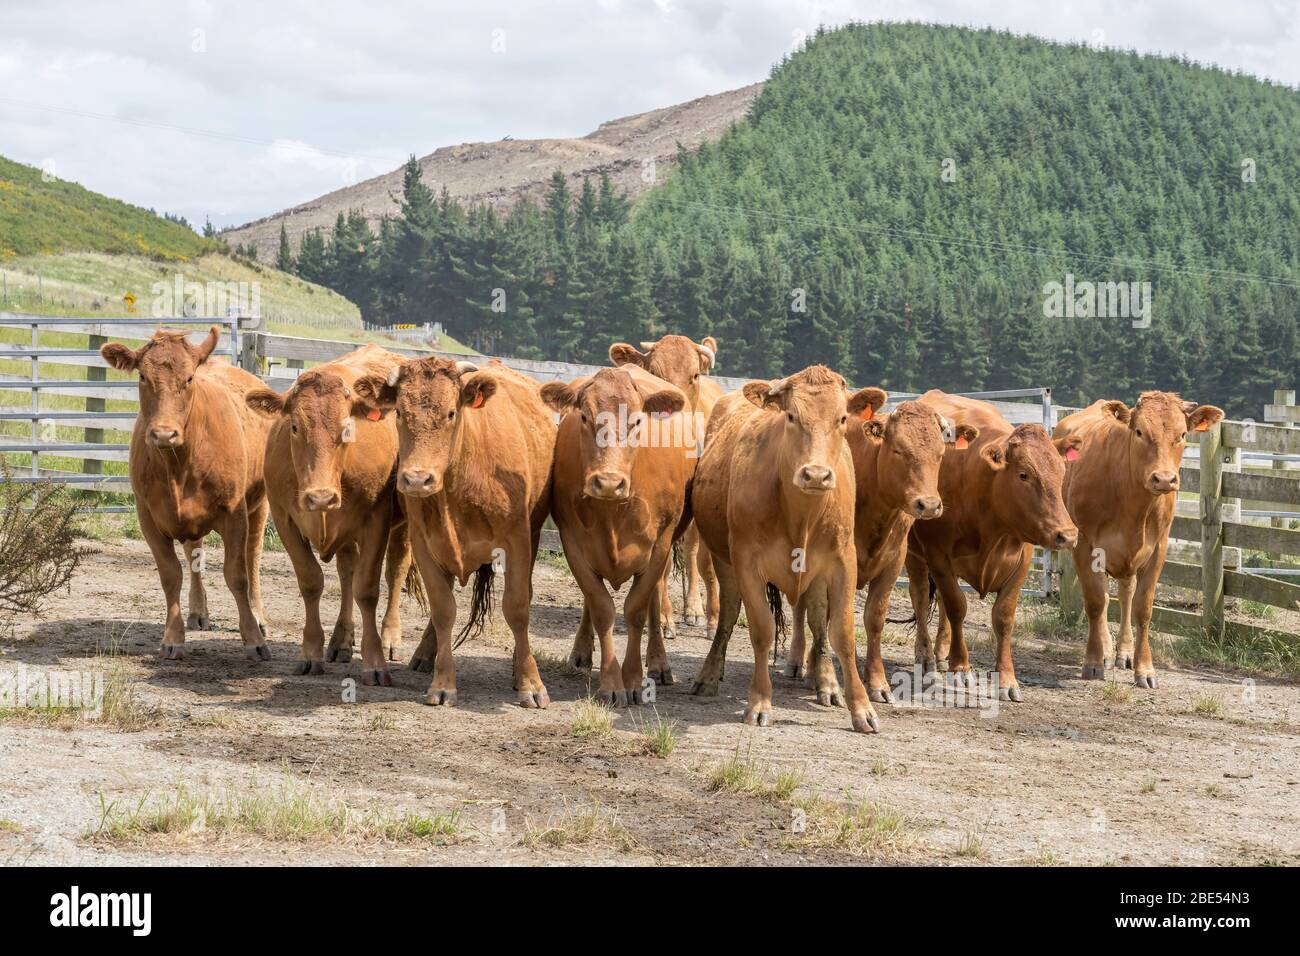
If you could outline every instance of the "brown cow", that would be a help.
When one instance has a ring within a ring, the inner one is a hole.
[[[740,393],[724,397],[715,407],[692,491],[693,511],[703,542],[710,550],[719,579],[721,602],[719,624],[693,693],[717,694],[728,642],[743,601],[753,646],[755,664],[744,722],[764,726],[771,722],[771,682],[766,662],[777,630],[773,610],[781,605],[778,590],[795,606],[808,590],[825,588],[831,644],[839,658],[847,687],[847,704],[855,731],[876,732],[879,723],[857,671],[853,627],[855,568],[853,525],[855,487],[852,457],[844,436],[849,417],[880,408],[886,397],[882,390],[868,387],[848,396],[842,377],[822,366],[813,366],[777,382],[749,382]]]
[[[1021,587],[1029,572],[1035,544],[1049,549],[1072,548],[1079,537],[1061,499],[1065,455],[1079,446],[1078,438],[1053,441],[1041,425],[1025,424],[1014,427],[989,403],[930,390],[918,400],[951,420],[959,420],[979,430],[977,439],[962,451],[952,447],[943,454],[939,485],[945,513],[937,519],[917,523],[911,528],[907,561],[909,588],[917,622],[916,661],[932,671],[946,659],[955,679],[973,680],[962,628],[968,604],[959,583],[964,578],[981,597],[996,591],[991,623],[997,640],[999,699],[1019,702],[1023,697],[1015,677],[1011,651],[1012,630]],[[934,577],[940,606],[940,618],[933,651],[928,638],[929,578]]]
[[[1138,687],[1157,687],[1148,634],[1156,586],[1165,561],[1179,483],[1180,464],[1189,433],[1206,430],[1224,417],[1221,408],[1181,400],[1175,393],[1144,392],[1132,410],[1121,401],[1100,401],[1061,420],[1054,432],[1057,438],[1081,439],[1081,458],[1068,462],[1063,494],[1069,513],[1080,532],[1073,556],[1090,625],[1082,678],[1101,680],[1113,657],[1115,665],[1134,669]],[[1107,624],[1108,575],[1117,579],[1121,613],[1117,654]]]
[[[494,571],[504,570],[502,611],[514,637],[513,681],[521,707],[542,708],[550,703],[529,644],[531,578],[542,527],[551,507],[551,468],[556,434],[552,416],[544,405],[536,382],[495,362],[483,368],[432,357],[396,364],[387,374],[359,379],[355,391],[382,414],[395,409],[400,443],[397,485],[410,521],[412,546],[431,602],[431,624],[410,663],[413,669],[434,671],[425,701],[432,705],[455,706],[457,693],[452,637],[457,611],[452,578],[464,585],[473,574],[475,581],[469,620],[460,633],[460,641],[481,629],[489,609]]]
[[[604,369],[576,383],[548,382],[541,388],[544,401],[563,415],[556,443],[553,514],[570,568],[584,596],[584,615],[570,660],[590,666],[593,637],[598,636],[601,647],[599,697],[612,705],[644,701],[641,638],[648,614],[651,622],[647,661],[653,682],[667,684],[673,681],[657,610],[673,545],[689,520],[686,498],[694,468],[695,438],[690,416],[680,415],[686,400],[680,389],[633,364],[615,369]],[[634,580],[623,604],[628,634],[624,661],[621,668],[613,646],[614,603],[605,582],[617,589],[630,579]]]
[[[718,344],[712,336],[706,336],[700,344],[683,335],[665,335],[656,342],[641,342],[641,351],[625,343],[617,343],[608,350],[611,361],[617,366],[636,365],[681,389],[686,398],[685,411],[693,414],[698,435],[702,438],[712,409],[723,393],[721,386],[707,375],[716,363]],[[718,615],[718,585],[707,550],[700,545],[698,532],[692,522],[678,543],[686,577],[686,606],[683,617],[687,625],[715,627]],[[675,615],[665,587],[661,612],[665,639],[675,637]],[[702,603],[700,595],[701,580],[708,600]]]
[[[224,544],[223,574],[238,607],[240,632],[250,660],[269,659],[260,593],[259,568],[267,510],[263,472],[266,423],[245,408],[242,395],[263,386],[255,376],[210,356],[218,341],[221,329],[214,325],[200,345],[191,345],[185,332],[161,330],[137,350],[115,342],[101,346],[101,355],[114,369],[138,372],[140,412],[134,427],[129,452],[129,474],[142,533],[153,554],[168,607],[160,658],[182,659],[186,626],[181,620],[179,598],[183,575],[175,551],[175,541],[182,542],[191,573],[189,627],[208,627],[206,600],[201,579],[202,557],[193,557],[207,533],[216,529]]]
[[[849,427],[847,437],[853,459],[856,484],[854,535],[857,559],[856,588],[869,587],[862,622],[869,642],[865,673],[870,700],[883,703],[892,701],[880,648],[889,599],[904,564],[909,532],[915,521],[935,519],[944,512],[937,482],[946,446],[964,447],[979,436],[978,429],[964,423],[954,424],[926,405],[913,401],[901,403],[892,413],[863,421],[861,428]],[[824,591],[810,591],[795,609],[795,626],[785,675],[794,678],[805,676],[816,689],[819,704],[840,704],[839,688],[825,644],[826,598]],[[805,616],[815,634],[810,654],[805,668]]]
[[[368,405],[355,394],[356,379],[369,374],[383,375],[403,358],[376,345],[367,345],[302,374],[284,395],[262,387],[244,397],[249,407],[274,419],[268,434],[266,480],[273,520],[293,565],[305,608],[301,658],[294,673],[324,674],[323,661],[350,662],[354,644],[353,601],[360,607],[362,624],[362,681],[366,684],[393,684],[387,661],[394,660],[401,641],[400,594],[412,564],[404,521],[395,512],[394,470],[397,456],[396,430],[392,422],[367,420]],[[319,613],[324,579],[317,552],[326,563],[337,554],[341,593],[339,614],[327,649]],[[387,551],[390,555],[388,574],[389,592],[381,636],[376,621],[380,577]]]

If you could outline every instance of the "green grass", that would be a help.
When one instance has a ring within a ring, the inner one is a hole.
[[[802,773],[794,768],[777,771],[774,775],[767,764],[760,765],[752,755],[752,745],[742,757],[739,743],[735,753],[712,769],[708,775],[708,788],[710,792],[719,793],[725,792],[751,794],[772,802],[784,802],[789,800],[802,781]]]
[[[1221,696],[1214,695],[1205,695],[1197,698],[1193,705],[1193,711],[1196,715],[1212,718],[1222,718],[1225,714],[1224,702]]]
[[[864,800],[848,805],[838,805],[817,795],[793,802],[793,807],[802,813],[802,830],[783,841],[783,847],[794,850],[817,849],[837,849],[853,855],[880,858],[894,857],[918,846],[919,840],[907,818],[895,808],[878,801]]]
[[[623,852],[630,852],[640,849],[641,845],[634,835],[620,823],[615,813],[603,810],[599,804],[594,802],[589,806],[565,812],[540,825],[528,821],[519,844],[531,849],[558,848],[596,844],[612,845]]]
[[[677,746],[676,722],[664,720],[656,711],[653,722],[646,721],[640,725],[640,751],[645,754],[667,759]]]
[[[573,721],[570,731],[571,736],[584,740],[600,740],[608,737],[612,732],[612,713],[608,707],[592,697],[585,697],[575,704]]]

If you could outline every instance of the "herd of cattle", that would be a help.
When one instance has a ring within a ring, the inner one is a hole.
[[[1147,634],[1155,588],[1164,562],[1187,435],[1221,420],[1223,411],[1162,392],[1144,392],[1134,406],[1103,400],[1062,420],[1051,437],[1040,425],[1011,425],[989,404],[933,390],[884,414],[887,393],[871,387],[849,392],[841,375],[819,365],[725,395],[709,374],[719,345],[678,335],[609,349],[613,366],[572,382],[538,383],[493,361],[482,367],[438,358],[406,359],[372,344],[303,373],[284,395],[212,355],[219,329],[195,346],[183,332],[161,331],[137,350],[112,342],[100,351],[113,368],[139,373],[140,412],[130,446],[130,478],[143,535],[154,556],[168,608],[160,656],[182,658],[186,629],[208,628],[201,541],[214,529],[223,538],[225,580],[236,602],[246,655],[269,659],[258,572],[268,510],[293,565],[305,606],[300,674],[323,674],[325,662],[350,662],[359,608],[363,682],[389,685],[402,634],[399,604],[403,587],[419,596],[431,614],[408,667],[433,673],[427,702],[452,706],[457,694],[453,640],[479,631],[491,610],[493,574],[503,572],[501,611],[514,636],[513,677],[520,705],[543,708],[550,702],[529,644],[531,579],[543,524],[552,518],[585,603],[570,662],[588,669],[600,642],[599,697],[612,704],[639,703],[650,687],[675,681],[666,647],[676,623],[667,585],[676,548],[689,582],[685,621],[711,627],[714,641],[693,689],[716,695],[730,635],[743,604],[755,654],[745,722],[770,723],[772,688],[768,665],[786,597],[796,616],[785,675],[808,680],[823,704],[844,704],[857,731],[878,730],[873,704],[892,699],[879,648],[889,595],[906,565],[916,623],[915,660],[927,671],[948,670],[950,680],[970,680],[971,665],[962,630],[967,607],[962,580],[982,596],[992,593],[999,696],[1021,701],[1011,653],[1014,614],[1035,546],[1072,550],[1090,623],[1082,677],[1099,679],[1110,664],[1133,669],[1138,686],[1157,686]],[[320,617],[324,561],[337,558],[343,598],[328,644]],[[614,590],[631,580],[623,608],[628,640],[621,665],[614,646]],[[860,675],[855,648],[854,594],[868,588],[863,622],[869,649]],[[1116,646],[1107,626],[1108,577],[1117,578],[1122,617]],[[469,619],[457,633],[454,581],[474,584]],[[182,617],[180,541],[190,570],[188,617]],[[380,575],[387,575],[387,605],[379,622]],[[941,611],[933,638],[927,620],[934,601]],[[846,687],[841,691],[829,653],[834,651]]]

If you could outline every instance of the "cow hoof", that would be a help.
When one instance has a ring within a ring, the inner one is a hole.
[[[697,680],[692,687],[691,694],[697,696],[716,697],[719,693],[719,685],[717,681],[709,681]]]
[[[1082,670],[1081,679],[1086,680],[1104,680],[1105,676],[1105,670],[1104,665],[1093,665],[1085,664]]]
[[[353,648],[350,646],[328,648],[326,654],[326,661],[333,663],[340,663],[345,664],[350,663],[353,655]]]
[[[431,688],[427,693],[425,700],[426,704],[433,706],[439,706],[454,707],[456,704],[456,699],[457,693],[455,689],[448,690]]]
[[[854,731],[862,733],[879,733],[879,718],[873,713],[862,713],[853,715],[852,722],[852,726]]]
[[[292,672],[296,675],[321,675],[325,673],[322,660],[300,660],[294,666]]]
[[[570,666],[583,671],[590,671],[592,667],[592,658],[590,654],[584,654],[574,651],[568,656],[568,663]]]
[[[716,631],[719,622],[717,618],[709,618],[706,624],[706,629],[711,632]]]
[[[803,665],[796,663],[787,663],[784,670],[784,676],[791,679],[800,680],[805,676],[805,671]]]
[[[874,703],[884,703],[893,704],[894,702],[890,689],[869,688],[869,699]]]
[[[1140,688],[1153,689],[1157,689],[1157,677],[1153,674],[1146,675],[1138,674],[1135,677],[1135,685]]]
[[[386,668],[382,669],[363,669],[361,673],[361,684],[368,686],[393,686],[393,680],[390,671]]]
[[[976,687],[976,677],[973,671],[968,669],[948,672],[944,681],[947,686],[954,689],[960,689],[970,691],[974,691]]]
[[[176,644],[163,644],[160,648],[159,655],[160,659],[171,660],[178,660],[183,659],[185,651],[184,645]]]
[[[550,701],[547,693],[544,689],[540,691],[519,691],[517,697],[518,702],[521,707],[528,709],[544,709],[549,705]]]
[[[617,708],[621,708],[627,706],[628,702],[627,692],[620,690],[599,690],[594,696],[597,701],[607,706]]]
[[[751,726],[767,727],[771,725],[772,719],[770,710],[757,710],[747,707],[744,712],[743,719],[744,723]]]
[[[940,672],[947,672],[949,668],[949,662],[945,659],[935,660],[935,665],[934,669]]]
[[[677,636],[675,627],[671,626],[662,629],[662,633],[661,635],[663,640],[675,640]]]
[[[1121,659],[1117,657],[1115,665],[1117,668],[1128,669],[1133,669],[1133,659],[1130,655]]]
[[[408,669],[416,672],[431,673],[434,667],[434,660],[417,656],[413,656],[408,663]]]
[[[210,629],[211,625],[211,620],[207,615],[191,614],[187,617],[186,629],[196,631],[206,631]]]
[[[822,706],[835,707],[843,706],[843,698],[838,688],[831,690],[818,689],[816,692],[816,699],[818,704]]]
[[[684,618],[683,623],[688,626],[697,627],[702,627],[706,626],[706,619],[704,615],[700,614],[688,614]]]
[[[654,681],[656,685],[665,686],[669,686],[675,684],[675,678],[670,668],[666,667],[661,670],[652,670],[647,673],[650,679]]]
[[[1022,702],[1022,695],[1019,686],[1012,686],[1010,687],[1003,687],[999,688],[998,696],[1000,701]]]
[[[249,660],[256,661],[266,661],[271,659],[271,655],[269,646],[264,644],[250,645],[245,647],[245,655]]]

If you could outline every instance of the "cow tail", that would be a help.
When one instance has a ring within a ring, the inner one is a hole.
[[[475,573],[469,617],[459,633],[453,647],[457,648],[468,639],[480,635],[492,610],[492,586],[494,575],[493,565],[489,562],[482,565]]]
[[[422,614],[428,614],[430,609],[426,592],[423,585],[422,577],[414,560],[407,572],[405,580],[402,586],[405,593],[417,602]]]
[[[928,577],[928,595],[927,612],[926,617],[927,621],[932,617],[935,604],[935,596],[937,592],[937,584],[932,575]],[[916,610],[914,608],[912,615],[908,617],[900,619],[886,618],[887,622],[893,624],[915,624],[917,620]]]
[[[769,608],[773,616],[775,627],[774,653],[779,649],[783,649],[786,643],[787,629],[781,591],[773,584],[769,582],[766,586],[766,592]]]

